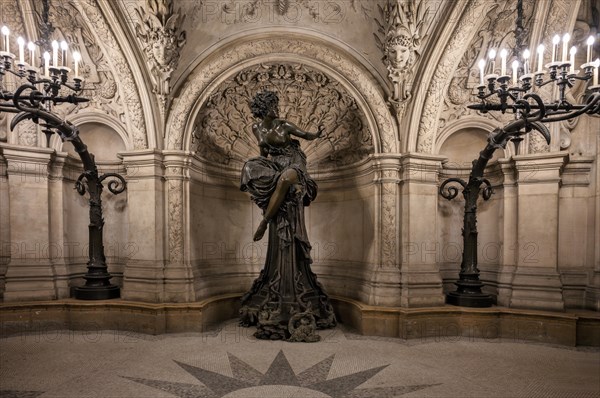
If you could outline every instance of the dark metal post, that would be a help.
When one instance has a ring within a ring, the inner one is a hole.
[[[108,183],[108,189],[114,194],[118,194],[126,190],[126,183],[123,177],[115,173],[109,173],[99,176],[93,154],[89,153],[87,147],[81,140],[77,127],[67,121],[63,120],[57,115],[42,108],[36,98],[43,98],[43,93],[39,92],[34,85],[23,85],[12,95],[5,98],[12,100],[14,106],[10,108],[4,104],[0,105],[0,110],[20,113],[11,120],[11,130],[19,123],[26,119],[31,119],[42,126],[48,139],[54,133],[58,133],[63,141],[70,141],[83,162],[84,171],[76,181],[76,189],[81,196],[89,191],[90,221],[88,228],[89,236],[89,253],[88,270],[84,277],[85,285],[74,289],[74,296],[79,299],[96,300],[118,298],[120,294],[120,288],[110,283],[111,276],[107,270],[103,244],[103,230],[104,222],[102,214],[102,207],[101,196],[103,189],[103,181],[108,178],[116,178]],[[68,98],[68,102],[77,103],[87,100],[73,96]],[[30,95],[21,95],[27,90],[31,90]]]
[[[478,159],[474,161],[468,183],[458,178],[451,178],[444,181],[439,188],[439,192],[444,198],[451,200],[458,195],[458,189],[453,186],[445,187],[451,183],[459,183],[463,188],[463,195],[465,199],[465,208],[463,222],[463,253],[459,280],[455,283],[457,287],[456,291],[448,293],[446,297],[446,302],[453,305],[469,307],[490,307],[494,301],[492,296],[482,292],[483,283],[479,279],[480,272],[477,266],[477,200],[481,191],[484,200],[488,200],[493,195],[493,190],[489,181],[483,177],[485,168],[496,149],[505,147],[509,140],[520,140],[523,133],[519,132],[523,126],[527,126],[529,131],[533,128],[541,132],[549,144],[550,136],[546,128],[534,120],[521,119],[511,123],[502,129],[497,129],[490,133],[486,147],[480,153]]]
[[[90,208],[89,214],[90,218],[89,231],[89,251],[88,272],[84,275],[85,285],[74,289],[74,298],[81,299],[96,300],[117,298],[121,295],[119,287],[110,283],[111,276],[108,272],[105,258],[103,242],[103,222],[101,196],[103,189],[102,181],[108,177],[118,178],[119,182],[115,180],[109,182],[108,187],[113,194],[119,194],[125,190],[126,184],[122,176],[114,173],[110,173],[99,176],[93,155],[88,152],[86,146],[78,135],[71,142],[79,155],[84,165],[84,172],[76,182],[76,189],[80,195],[86,194],[86,186],[90,196],[89,202]],[[86,185],[82,182],[86,179]]]

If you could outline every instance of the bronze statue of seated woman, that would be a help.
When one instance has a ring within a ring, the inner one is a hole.
[[[275,92],[264,91],[257,94],[251,104],[252,114],[261,121],[253,125],[253,132],[258,142],[261,156],[250,159],[244,164],[241,177],[241,190],[249,192],[253,201],[263,210],[263,218],[254,235],[254,241],[260,240],[269,228],[269,240],[265,266],[249,291],[243,296],[240,323],[245,326],[257,325],[256,337],[268,339],[289,339],[294,331],[290,329],[290,320],[294,318],[293,324],[303,325],[302,341],[318,341],[317,333],[306,333],[310,328],[305,325],[316,324],[317,329],[330,328],[336,325],[335,317],[327,295],[311,270],[310,244],[305,225],[304,210],[317,196],[317,185],[307,171],[306,156],[300,147],[300,142],[291,136],[312,140],[319,138],[323,132],[322,126],[314,133],[305,132],[286,120],[278,118],[278,98]],[[296,333],[293,340],[298,342],[300,334]]]

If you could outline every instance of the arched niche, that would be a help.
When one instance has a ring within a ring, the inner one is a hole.
[[[84,124],[79,127],[79,136],[88,148],[89,152],[94,154],[96,162],[120,162],[117,153],[125,151],[127,148],[120,134],[111,127],[105,124],[97,122],[90,122]],[[79,157],[70,141],[62,143],[62,150],[79,159]]]
[[[256,93],[265,90],[276,92],[279,98],[279,116],[293,123],[305,131],[317,131],[319,125],[324,126],[324,135],[316,141],[302,141],[303,149],[307,156],[309,167],[313,169],[331,169],[360,162],[375,151],[367,117],[354,98],[343,85],[330,75],[311,66],[297,62],[268,62],[248,66],[225,80],[214,90],[198,112],[194,126],[190,149],[204,161],[240,167],[245,160],[259,154],[256,140],[252,132],[252,125],[255,121],[248,106]]]
[[[499,126],[498,122],[478,117],[464,118],[450,124],[443,129],[437,138],[434,149],[435,153],[447,156],[449,163],[446,167],[470,168],[473,160],[477,159],[481,150],[486,146],[489,133]],[[514,154],[514,144],[508,143],[505,149],[499,149],[495,151],[491,162],[504,157],[508,157]]]
[[[441,133],[436,144],[437,153],[447,157],[448,161],[444,163],[441,180],[452,177],[468,181],[472,166],[472,162],[478,158],[481,151],[487,144],[488,135],[497,125],[490,120],[463,119],[452,124]],[[502,197],[503,186],[497,182],[501,177],[495,162],[504,157],[509,157],[514,150],[514,146],[510,142],[505,150],[497,149],[488,163],[485,176],[493,184],[495,192],[491,199],[487,201],[480,198],[477,203],[478,211],[478,243],[477,252],[479,265],[488,269],[497,269],[499,258],[496,254],[497,242],[501,241],[497,220],[501,218],[503,195]],[[460,269],[463,247],[462,227],[464,214],[464,198],[460,195],[450,202],[438,195],[438,208],[437,239],[440,244],[442,254],[438,263],[443,282],[445,292],[452,291],[455,287],[456,276]],[[461,193],[463,188],[457,184],[453,184]]]
[[[275,32],[268,36],[263,33],[245,36],[212,50],[210,55],[206,56],[179,86],[178,99],[174,103],[170,113],[165,136],[165,147],[171,149],[180,149],[189,150],[198,113],[204,104],[220,84],[250,65],[272,62],[296,62],[306,65],[331,76],[347,90],[365,115],[371,132],[375,153],[393,153],[398,151],[397,125],[387,106],[385,99],[385,89],[361,62],[346,51],[342,45],[330,38],[318,37],[308,32],[297,32],[285,33]]]
[[[307,155],[309,169],[319,185],[319,197],[306,209],[307,225],[313,249],[314,270],[330,293],[360,299],[366,286],[366,270],[377,261],[378,253],[361,249],[372,242],[376,233],[374,209],[379,200],[371,154],[397,152],[397,128],[384,100],[384,91],[373,76],[346,52],[313,37],[302,37],[292,34],[287,37],[267,37],[243,38],[208,55],[181,87],[178,100],[172,107],[165,146],[194,154],[180,195],[176,181],[169,184],[169,207],[177,210],[180,202],[184,210],[181,219],[175,211],[169,212],[170,235],[177,236],[180,230],[188,235],[185,252],[192,266],[196,299],[247,290],[263,265],[267,241],[252,242],[252,234],[263,216],[247,194],[239,191],[239,174],[244,161],[259,153],[251,128],[253,118],[247,103],[259,88],[277,91],[280,97],[280,114],[302,128],[313,131],[323,122],[327,135],[319,140],[300,143]]]
[[[76,275],[85,271],[88,258],[88,230],[90,206],[88,192],[81,197],[74,188],[74,183],[84,170],[79,156],[70,142],[61,142],[59,136],[53,135],[50,146],[69,155],[62,169],[62,191],[64,236],[69,245],[69,250],[64,252],[69,274]],[[126,262],[136,250],[134,243],[128,243],[127,191],[119,195],[112,194],[106,187],[111,178],[103,182],[104,188],[101,198],[105,232],[103,241],[106,262],[113,277],[112,282],[120,284]],[[128,149],[123,131],[117,131],[118,124],[108,124],[103,120],[89,116],[85,119],[79,118],[73,122],[79,127],[79,136],[94,156],[100,175],[107,173],[119,173],[127,180],[126,172],[117,154]]]
[[[455,132],[443,142],[439,150],[439,154],[447,157],[450,164],[456,167],[470,167],[471,162],[479,156],[479,152],[484,148],[487,142],[486,138],[487,134],[485,130],[474,128],[466,128]],[[497,160],[499,151],[496,151],[490,161]]]

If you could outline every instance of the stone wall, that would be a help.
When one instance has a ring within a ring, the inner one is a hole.
[[[467,176],[471,161],[483,147],[487,133],[506,122],[507,117],[484,117],[467,110],[477,78],[476,61],[490,46],[510,45],[509,25],[496,22],[514,18],[514,1],[452,0],[413,0],[402,2],[383,0],[240,2],[220,0],[199,2],[163,1],[165,7],[155,10],[139,1],[52,1],[53,16],[77,16],[71,25],[56,19],[57,31],[82,48],[87,76],[85,94],[93,100],[83,106],[56,108],[59,113],[83,129],[82,137],[98,157],[101,170],[120,172],[128,181],[127,193],[103,195],[107,262],[124,299],[152,303],[195,302],[245,292],[263,265],[267,242],[251,242],[261,216],[246,194],[239,191],[239,171],[244,160],[257,155],[247,101],[258,88],[276,89],[282,99],[282,115],[309,131],[324,123],[327,131],[323,139],[303,143],[311,173],[319,185],[318,199],[306,209],[307,226],[313,249],[313,269],[330,294],[372,306],[395,307],[428,307],[444,305],[444,293],[454,288],[460,266],[462,198],[448,202],[437,193],[440,182],[449,177]],[[597,169],[600,119],[583,116],[578,122],[552,127],[553,143],[547,148],[533,135],[497,154],[486,171],[496,193],[479,207],[479,266],[486,291],[495,295],[499,306],[560,311],[570,308],[600,309],[600,174]],[[81,284],[87,258],[87,200],[72,189],[81,163],[55,136],[48,142],[33,122],[8,132],[11,115],[0,114],[0,295],[4,301],[53,300],[69,297],[71,288]],[[577,39],[594,30],[590,0],[581,0],[568,9],[564,0],[552,0],[554,8],[525,1],[531,42],[547,36],[545,25],[572,32]],[[25,6],[2,0],[0,5],[23,31],[36,31]],[[171,18],[180,22],[169,32],[157,22]],[[580,84],[571,93],[580,101],[586,90]],[[163,56],[153,50],[157,46],[165,49]]]

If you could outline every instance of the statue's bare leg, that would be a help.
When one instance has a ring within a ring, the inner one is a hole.
[[[254,235],[254,241],[259,241],[264,235],[268,226],[268,222],[276,215],[279,208],[283,202],[288,191],[292,185],[300,183],[296,170],[292,169],[288,169],[282,173],[277,183],[275,190],[270,199],[262,221],[261,222]]]

